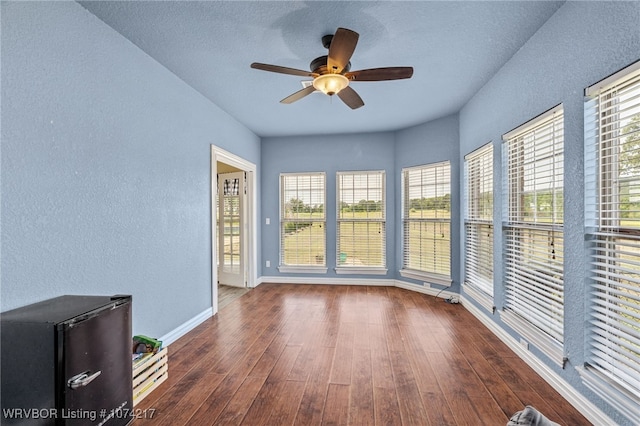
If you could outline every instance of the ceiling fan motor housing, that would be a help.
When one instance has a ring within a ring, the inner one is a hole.
[[[327,64],[328,56],[324,55],[314,59],[310,64],[310,70],[314,73],[320,74],[321,75],[329,73],[329,71],[327,68]],[[342,73],[344,74],[350,70],[351,64],[349,61],[344,68]]]

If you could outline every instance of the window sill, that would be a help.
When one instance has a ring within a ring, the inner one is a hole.
[[[282,273],[291,273],[312,274],[327,274],[328,268],[324,266],[279,266],[278,271]]]
[[[500,312],[500,319],[521,336],[541,351],[560,367],[564,368],[566,359],[564,355],[563,346],[531,324],[513,312],[504,310]]]
[[[345,266],[343,267],[336,267],[335,270],[336,274],[340,275],[343,274],[352,274],[373,275],[387,275],[388,269],[380,267],[365,267],[357,266],[351,267]]]
[[[628,391],[624,389],[595,368],[587,365],[583,367],[575,367],[585,386],[586,386],[625,416],[634,424],[640,416],[640,408],[637,402],[637,397],[635,397]]]
[[[462,290],[485,309],[493,314],[495,310],[495,307],[493,298],[485,293],[485,292],[468,283],[469,282],[464,282],[462,286]]]
[[[402,277],[411,279],[420,280],[426,283],[440,285],[450,287],[452,283],[452,279],[448,276],[437,274],[433,274],[415,270],[403,269],[399,271]]]

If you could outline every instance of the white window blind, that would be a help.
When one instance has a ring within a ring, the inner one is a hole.
[[[281,229],[280,244],[280,265],[287,266],[325,266],[326,242],[325,189],[325,173],[309,173],[307,174],[281,174],[280,207],[280,225]]]
[[[493,144],[490,143],[465,156],[465,197],[466,201],[465,216],[465,284],[475,288],[491,299],[489,310],[493,308],[492,300],[493,296]]]
[[[640,61],[628,68],[586,90],[585,123],[586,226],[591,254],[588,354],[587,366],[592,367],[626,395],[626,401],[635,401],[635,410],[620,409],[630,417],[638,418],[637,402],[640,397]],[[625,397],[615,400],[625,401]]]
[[[337,196],[338,200],[337,225],[337,240],[336,265],[340,268],[344,267],[349,268],[386,267],[385,181],[385,171],[367,171],[365,172],[337,172]]]
[[[563,363],[563,320],[564,316],[563,265],[563,114],[562,107],[558,106],[505,135],[505,180],[506,221],[503,232],[504,240],[503,255],[504,259],[505,297],[503,320],[527,338],[558,363]]]
[[[404,230],[403,261],[403,269],[423,272],[446,278],[450,278],[450,229],[451,215],[450,162],[444,162],[412,168],[403,169],[403,226]]]

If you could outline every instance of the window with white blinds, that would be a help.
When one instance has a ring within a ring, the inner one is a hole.
[[[451,244],[450,239],[451,211],[450,164],[449,161],[405,169],[403,171],[403,271],[408,273],[417,272],[416,276],[424,274],[441,281],[436,283],[450,284],[450,260]]]
[[[560,365],[564,364],[563,345],[564,307],[563,272],[563,190],[564,174],[563,111],[560,105],[504,135],[505,204],[503,232],[504,244],[503,248],[505,291],[504,311],[501,316],[504,321]]]
[[[362,272],[375,272],[386,273],[386,234],[385,211],[385,171],[363,171],[361,172],[337,172],[337,234],[336,269],[337,273]]]
[[[318,267],[326,269],[326,238],[325,191],[325,173],[307,173],[305,174],[281,174],[280,203],[280,261],[281,271],[286,271],[286,267],[304,267],[309,270]]]
[[[468,293],[489,310],[493,310],[493,144],[489,143],[465,156],[465,256],[465,285],[473,287]]]
[[[585,121],[586,230],[590,248],[590,261],[589,323],[587,365],[601,375],[606,383],[615,383],[614,388],[622,391],[615,400],[626,415],[637,420],[640,416],[637,402],[640,397],[640,61],[586,90]]]

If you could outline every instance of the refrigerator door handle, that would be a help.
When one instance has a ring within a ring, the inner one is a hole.
[[[86,371],[72,377],[67,381],[68,387],[72,389],[76,389],[80,387],[83,387],[87,385],[95,379],[102,373],[99,371],[89,375],[90,371]]]

